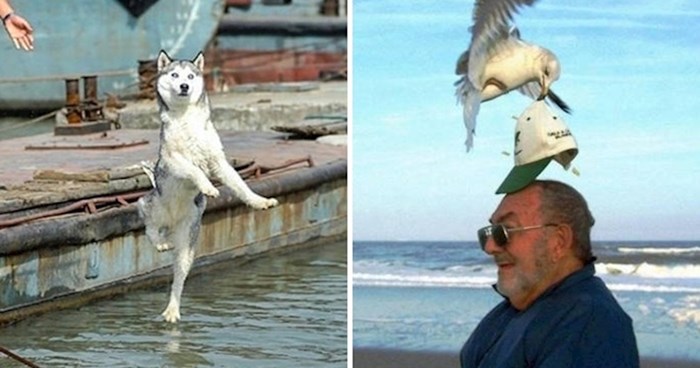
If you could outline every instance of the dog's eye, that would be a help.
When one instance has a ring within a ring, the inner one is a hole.
[[[188,79],[192,80],[193,78],[194,80],[194,75],[193,74],[189,74],[188,77]]]
[[[179,74],[178,76],[178,73],[174,72],[172,74],[171,72],[171,77],[176,78],[178,78]]]

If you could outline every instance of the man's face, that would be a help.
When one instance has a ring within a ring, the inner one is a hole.
[[[504,247],[500,247],[494,242],[493,238],[489,238],[486,244],[485,251],[494,257],[494,261],[498,266],[498,278],[497,287],[500,293],[508,297],[516,309],[520,305],[528,306],[538,296],[551,285],[551,277],[555,266],[549,255],[549,248],[547,240],[547,227],[522,231],[516,231],[509,233],[509,241]],[[544,223],[539,212],[540,202],[540,189],[536,187],[530,187],[505,197],[491,217],[491,223],[496,224],[503,224],[507,228],[514,228],[527,226],[540,225]]]

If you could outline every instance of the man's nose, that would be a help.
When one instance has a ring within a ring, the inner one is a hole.
[[[503,251],[502,247],[498,246],[495,241],[494,242],[493,236],[489,236],[486,240],[485,247],[484,245],[484,250],[487,254],[491,255],[499,253]]]

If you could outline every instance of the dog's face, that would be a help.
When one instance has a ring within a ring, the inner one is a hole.
[[[204,91],[204,81],[202,72],[204,65],[204,57],[200,51],[193,61],[181,60],[177,60],[173,61],[164,51],[160,51],[157,61],[158,78],[157,79],[157,92],[165,103],[169,105],[178,105],[195,103],[202,98]]]

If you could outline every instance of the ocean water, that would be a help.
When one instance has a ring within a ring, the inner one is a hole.
[[[356,242],[353,247],[353,345],[359,347],[377,347],[409,350],[458,351],[483,316],[502,299],[490,287],[496,280],[497,270],[489,256],[482,252],[477,243],[465,242]],[[700,362],[700,242],[597,242],[592,245],[597,258],[596,272],[606,283],[627,313],[633,318],[640,354],[645,357],[680,358]]]
[[[223,263],[187,279],[183,293],[180,324],[164,323],[159,315],[167,303],[169,286],[140,290],[78,308],[47,313],[0,329],[0,346],[6,347],[42,367],[316,367],[345,368],[347,364],[347,250],[345,241],[260,258],[245,264]],[[25,366],[0,354],[0,367],[20,368]]]

